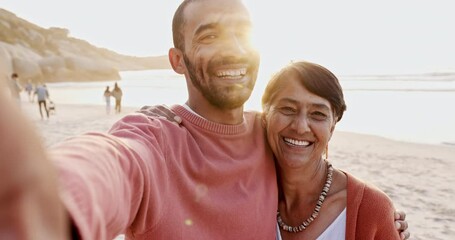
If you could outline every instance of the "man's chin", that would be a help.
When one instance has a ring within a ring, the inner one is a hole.
[[[251,94],[251,92],[239,95],[234,96],[236,97],[231,96],[228,98],[227,98],[219,104],[219,107],[221,107],[224,109],[230,109],[230,110],[242,107],[249,98]]]

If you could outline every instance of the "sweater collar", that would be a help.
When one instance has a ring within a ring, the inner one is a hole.
[[[183,118],[183,125],[185,120],[199,127],[212,132],[219,134],[229,135],[233,135],[245,132],[248,126],[244,115],[242,123],[234,125],[230,125],[222,124],[210,121],[191,111],[180,105],[174,105],[170,108],[178,115]]]

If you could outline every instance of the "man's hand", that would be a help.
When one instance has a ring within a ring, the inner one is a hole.
[[[406,215],[404,211],[397,211],[399,210],[395,211],[395,225],[397,230],[399,231],[401,239],[409,239],[410,235],[410,233],[408,230],[408,224],[406,220],[405,221]]]
[[[181,117],[177,116],[168,106],[164,105],[156,105],[154,106],[145,106],[140,109],[139,112],[143,113],[149,116],[166,119],[171,122],[177,125],[181,124],[182,120]]]
[[[50,161],[48,160],[40,140],[31,125],[12,101],[5,93],[4,83],[0,81],[0,189],[0,239],[49,239],[54,240],[69,239],[69,227],[68,218],[58,195],[57,174]]]

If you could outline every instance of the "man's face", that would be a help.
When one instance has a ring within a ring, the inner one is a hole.
[[[212,105],[221,109],[232,109],[241,107],[251,94],[256,80],[259,64],[259,54],[250,44],[251,23],[246,9],[239,1],[201,1],[190,4],[185,11],[184,43],[185,47],[183,54],[188,76],[191,80],[192,84],[204,97]]]

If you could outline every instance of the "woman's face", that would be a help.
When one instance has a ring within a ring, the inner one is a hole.
[[[330,139],[336,123],[334,115],[329,101],[310,92],[306,89],[294,75],[293,75],[282,81],[282,85],[272,100],[269,110],[265,116],[265,120],[267,135],[267,139],[276,157],[281,168],[297,168],[305,165],[312,161],[321,159],[323,153]]]

